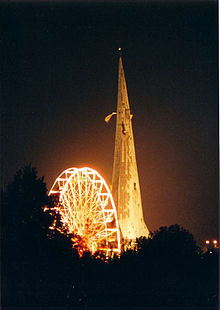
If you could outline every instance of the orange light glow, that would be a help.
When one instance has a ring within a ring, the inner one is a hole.
[[[64,230],[73,235],[72,239],[73,245],[76,245],[80,256],[86,251],[94,252],[99,251],[103,252],[108,256],[113,252],[120,253],[120,234],[119,227],[115,205],[110,190],[105,181],[98,172],[90,168],[70,168],[61,173],[54,183],[50,191],[49,195],[59,195],[59,204],[55,207],[55,211],[60,214],[63,227]]]
[[[210,241],[208,240],[205,241],[206,244],[210,244]]]
[[[213,240],[213,244],[217,244],[217,240]]]

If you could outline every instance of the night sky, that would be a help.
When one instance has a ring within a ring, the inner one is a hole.
[[[3,185],[8,183],[18,169],[30,162],[37,168],[40,176],[44,174],[48,190],[57,176],[66,168],[87,166],[97,169],[110,184],[113,162],[115,117],[107,125],[104,121],[105,116],[116,110],[117,98],[118,45],[122,47],[123,61],[133,119],[133,125],[137,158],[145,219],[148,229],[152,231],[162,226],[178,223],[191,232],[199,243],[205,238],[217,238],[218,208],[218,69],[217,46],[217,3],[213,1],[184,1],[146,2],[133,5],[125,2],[111,4],[56,2],[37,3],[33,1],[30,5],[26,3],[4,3],[0,4],[1,14],[1,28],[3,37],[1,41],[2,59],[2,102],[4,103],[1,114],[2,180]]]

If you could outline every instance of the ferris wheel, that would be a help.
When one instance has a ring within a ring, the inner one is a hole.
[[[93,169],[86,167],[82,168],[69,168],[61,173],[54,183],[48,195],[59,195],[59,203],[56,208],[56,212],[60,214],[63,227],[67,230],[67,232],[73,235],[72,241],[80,246],[81,252],[85,251],[89,251],[93,253],[97,251],[101,251],[108,255],[113,252],[120,253],[120,233],[116,209],[111,192],[107,184],[100,174]]]

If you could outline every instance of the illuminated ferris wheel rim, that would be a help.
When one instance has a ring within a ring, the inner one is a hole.
[[[72,188],[72,181],[75,177],[80,183],[80,177],[85,176],[83,177],[89,178],[89,182],[97,189],[97,184],[101,184],[101,188],[105,190],[105,193],[99,193],[100,196],[103,195],[107,196],[106,201],[110,200],[111,209],[111,213],[115,221],[115,227],[111,233],[111,229],[107,228],[108,225],[105,222],[106,234],[106,241],[110,234],[116,233],[117,237],[116,236],[117,242],[117,247],[114,247],[113,252],[120,252],[120,234],[119,225],[117,217],[116,207],[110,190],[106,182],[99,172],[94,169],[87,167],[75,168],[77,167],[73,167],[65,170],[57,177],[50,190],[49,195],[58,194],[59,196],[59,201],[61,201],[64,195],[68,188],[68,186]],[[99,198],[98,202],[102,209],[103,216],[106,211],[103,206]],[[112,250],[108,249],[107,248],[107,252]],[[72,195],[75,196],[75,193]],[[107,204],[107,202],[104,203]]]
[[[71,179],[73,174],[74,172],[74,174],[81,171],[83,172],[87,170],[98,175],[101,180],[102,180],[105,185],[110,194],[111,192],[105,180],[98,171],[92,168],[88,167],[80,167],[82,168],[70,167],[72,168],[68,168],[61,173],[60,174],[56,179],[53,184],[50,191],[49,190],[49,195],[53,194],[54,193],[58,193],[58,191],[54,191],[53,189],[56,184],[58,179],[62,177],[64,174],[69,173],[67,174],[71,173],[71,176],[70,174],[69,179]],[[113,202],[114,204],[114,201]],[[115,204],[114,205],[115,207]]]

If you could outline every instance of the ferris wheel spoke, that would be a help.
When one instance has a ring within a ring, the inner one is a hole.
[[[75,193],[73,189],[72,182],[70,182],[71,192],[72,196],[74,197],[74,201],[72,207],[74,215],[75,221],[77,226],[78,228],[78,224],[77,223],[81,222],[80,221],[79,219],[81,212],[81,210],[78,210],[79,201],[78,203]]]
[[[87,171],[86,169],[85,175],[86,185],[85,183],[85,188],[86,194],[85,192],[86,199],[85,203],[87,207],[88,201],[88,184],[87,175]]]
[[[94,193],[94,191],[97,192],[97,187],[95,183],[95,176],[96,175],[92,174],[92,178],[90,177],[89,176],[90,181],[90,185],[91,189],[90,195],[91,199],[90,204],[91,207],[91,204],[94,199],[94,197],[96,197],[96,195]]]
[[[69,221],[73,222],[76,228],[78,228],[75,220],[74,214],[73,214],[71,206],[69,201],[67,197],[66,198],[66,193],[68,192],[63,192],[63,196],[61,197],[63,197],[68,208],[67,211],[68,209],[67,213],[71,215],[71,216],[68,217],[68,221]]]
[[[71,193],[74,200],[74,204],[76,205],[76,201],[75,192],[73,189],[72,180],[70,181]]]
[[[79,172],[77,169],[77,174],[78,186],[79,196],[81,207],[82,209],[81,198],[80,200],[81,196],[81,186],[79,174]]]

